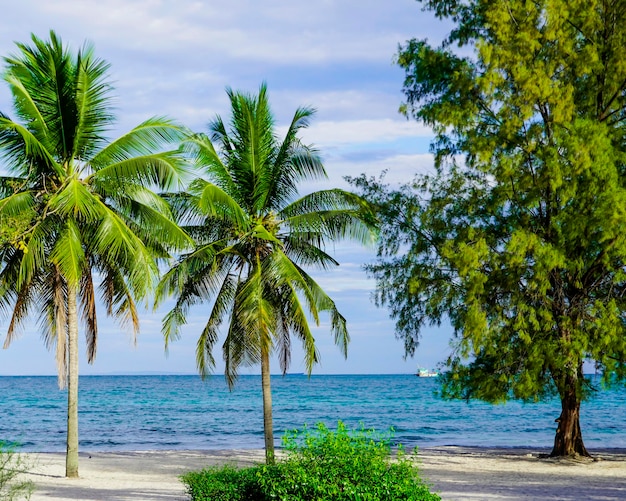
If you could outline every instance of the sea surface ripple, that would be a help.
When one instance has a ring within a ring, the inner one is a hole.
[[[333,429],[340,419],[351,428],[363,427],[383,432],[393,429],[393,441],[409,448],[446,445],[489,447],[551,447],[560,408],[559,400],[529,404],[513,401],[498,406],[481,402],[445,401],[437,396],[438,383],[436,378],[418,378],[412,375],[314,375],[310,378],[300,375],[272,376],[274,426],[278,445],[285,430],[301,429],[305,425],[312,427],[321,421]],[[241,376],[231,392],[221,376],[213,376],[203,381],[197,376],[88,376],[79,378],[79,414],[80,448],[84,451],[122,451],[164,449],[250,449],[263,447],[262,401],[260,376]],[[22,451],[59,452],[65,450],[66,392],[58,390],[55,377],[6,377],[0,377],[0,441],[21,444]],[[581,421],[584,440],[589,449],[626,448],[626,388],[598,392],[582,404]]]

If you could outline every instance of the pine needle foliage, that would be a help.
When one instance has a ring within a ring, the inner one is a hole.
[[[23,456],[17,453],[11,445],[0,442],[0,501],[17,501],[21,499],[29,500],[35,487],[31,481],[23,479],[23,475],[28,472],[31,466]]]
[[[454,329],[454,352],[448,360],[443,390],[444,396],[501,402],[513,397],[531,402],[556,394],[562,402],[552,455],[587,455],[579,423],[580,403],[592,388],[582,369],[585,359],[595,364],[606,385],[626,380],[625,264],[626,260],[626,65],[626,2],[619,0],[482,1],[432,0],[421,3],[453,26],[447,38],[438,48],[423,40],[411,40],[399,48],[398,62],[405,72],[403,113],[432,127],[436,135],[432,145],[437,173],[397,188],[378,179],[355,179],[367,200],[378,201],[383,228],[378,261],[367,268],[378,281],[378,302],[389,306],[408,354],[414,354],[423,326],[450,321]]]

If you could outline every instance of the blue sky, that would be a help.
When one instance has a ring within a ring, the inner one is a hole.
[[[226,86],[255,93],[262,81],[267,81],[271,103],[279,124],[286,124],[299,105],[315,106],[318,113],[303,138],[320,150],[329,174],[328,182],[307,185],[304,190],[345,185],[343,175],[377,175],[386,168],[388,181],[402,181],[432,168],[432,157],[428,152],[431,130],[398,114],[404,72],[392,63],[399,44],[413,37],[438,41],[443,33],[442,25],[413,0],[313,0],[231,0],[227,2],[211,0],[23,0],[4,6],[0,23],[0,56],[15,52],[15,42],[29,42],[31,32],[45,39],[51,28],[76,50],[86,39],[94,43],[97,55],[111,63],[110,77],[115,87],[118,121],[112,135],[120,134],[152,115],[166,115],[200,132],[216,114],[228,117]],[[315,332],[322,360],[313,373],[413,373],[417,364],[431,368],[448,356],[450,327],[426,329],[416,359],[403,361],[403,344],[395,339],[393,323],[384,309],[376,309],[370,298],[375,284],[364,275],[362,264],[373,258],[373,249],[365,250],[349,243],[340,243],[333,250],[341,266],[328,273],[314,273],[347,318],[352,340],[347,361],[338,352],[324,322]],[[192,310],[181,339],[173,344],[166,359],[159,325],[166,309],[141,313],[141,332],[135,346],[129,333],[123,331],[101,311],[98,353],[93,367],[81,360],[81,374],[150,372],[167,373],[194,373],[194,345],[205,319],[202,306]],[[53,355],[46,350],[34,324],[29,324],[8,350],[0,350],[0,375],[55,374]],[[0,110],[12,116],[10,96],[5,85],[0,84]],[[303,371],[299,348],[294,347],[291,372]],[[217,373],[222,369],[220,353],[216,351]],[[7,319],[1,319],[0,334],[6,333]]]

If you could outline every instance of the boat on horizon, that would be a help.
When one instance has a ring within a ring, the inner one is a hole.
[[[416,376],[419,377],[437,377],[439,376],[439,372],[435,370],[432,370],[424,368],[418,368],[417,371]]]

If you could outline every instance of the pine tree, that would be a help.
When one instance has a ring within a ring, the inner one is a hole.
[[[476,398],[494,402],[515,398],[531,401],[558,394],[561,406],[552,456],[587,455],[580,426],[580,403],[593,385],[583,374],[583,362],[592,360],[603,375],[603,383],[613,384],[626,378],[626,267],[626,180],[625,175],[626,63],[626,2],[621,0],[453,1],[423,2],[440,17],[454,22],[454,28],[441,46],[432,48],[426,41],[412,40],[401,47],[397,60],[406,73],[404,113],[434,128],[436,173],[397,189],[364,177],[355,180],[369,200],[378,201],[383,227],[378,262],[368,268],[377,281],[379,302],[389,305],[409,355],[415,351],[423,324],[450,320],[454,329],[454,351],[448,360],[442,393],[449,397]]]

